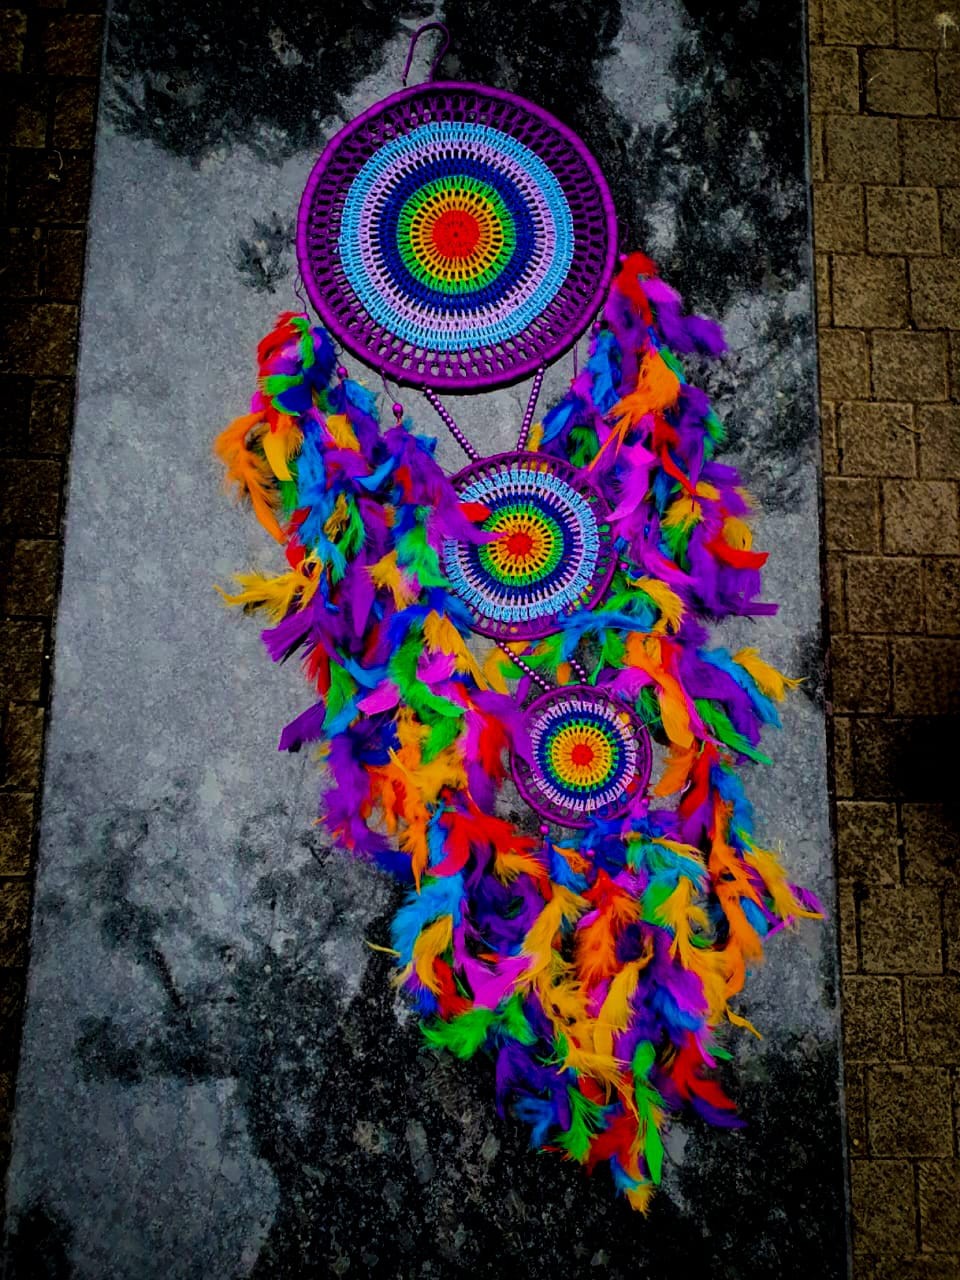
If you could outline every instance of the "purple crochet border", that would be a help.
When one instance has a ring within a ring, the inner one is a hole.
[[[328,142],[309,175],[298,209],[296,248],[301,275],[310,300],[325,327],[343,347],[380,374],[400,384],[454,394],[472,393],[512,385],[559,358],[575,344],[603,304],[616,266],[618,250],[618,222],[612,196],[596,160],[577,134],[548,112],[528,100],[510,92],[468,82],[429,81],[400,91],[374,104],[350,122]],[[456,382],[424,372],[412,378],[409,370],[389,360],[374,362],[363,342],[370,332],[365,324],[360,336],[345,330],[314,284],[308,235],[313,194],[343,142],[389,108],[425,93],[478,93],[503,101],[532,115],[557,132],[583,160],[600,194],[607,230],[606,262],[594,293],[583,305],[579,321],[568,323],[552,344],[528,359],[519,361],[504,372],[460,378]]]

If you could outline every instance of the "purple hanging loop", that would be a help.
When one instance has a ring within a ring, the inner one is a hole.
[[[410,71],[416,45],[421,35],[430,30],[437,30],[443,33],[443,41],[431,65],[427,80],[431,81],[435,79],[438,67],[449,48],[451,43],[449,31],[445,24],[439,21],[433,21],[420,25],[412,35],[405,64],[402,75],[402,86],[407,87],[407,78]]]

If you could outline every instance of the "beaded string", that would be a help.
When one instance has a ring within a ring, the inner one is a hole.
[[[481,460],[481,455],[469,441],[434,391],[430,388],[424,388],[423,393],[453,437],[470,459],[475,462]]]
[[[520,657],[512,652],[505,641],[497,639],[495,642],[498,646],[521,671],[547,692],[551,691],[553,687],[541,674],[533,669]]]
[[[541,674],[532,668],[509,648],[506,641],[499,639],[494,641],[502,651],[510,658],[511,662],[546,691],[552,691],[555,686],[551,685]],[[581,683],[588,683],[589,679],[587,671],[576,658],[572,657],[567,661]]]
[[[515,451],[522,451],[526,449],[529,433],[544,377],[545,370],[542,364],[536,371],[523,419]]]

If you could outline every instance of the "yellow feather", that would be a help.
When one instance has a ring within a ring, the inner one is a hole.
[[[663,527],[679,527],[686,528],[700,522],[702,518],[702,510],[699,503],[684,493],[673,501],[667,510],[661,522]]]
[[[649,1212],[654,1192],[653,1185],[642,1185],[638,1188],[627,1190],[625,1194],[627,1199],[632,1208],[645,1214]]]
[[[744,648],[733,655],[733,659],[750,674],[762,693],[778,701],[784,698],[786,690],[796,688],[803,682],[803,678],[792,678],[784,676],[761,658],[755,648]]]
[[[751,549],[753,541],[753,535],[751,530],[744,520],[736,517],[727,517],[722,527],[722,535],[726,543],[735,549],[747,551]]]
[[[397,564],[397,552],[393,551],[384,556],[367,570],[375,586],[388,588],[392,593],[397,609],[404,609],[418,598],[418,592],[413,589]]]
[[[627,1066],[611,1055],[602,1054],[573,1044],[569,1037],[565,1037],[567,1047],[561,1065],[587,1075],[601,1082],[608,1090],[615,1089],[619,1092],[625,1092],[624,1072]]]
[[[334,539],[347,525],[349,518],[349,511],[346,499],[343,493],[340,493],[337,498],[334,509],[324,524],[324,532],[330,539]]]
[[[528,438],[527,447],[528,451],[535,452],[539,450],[543,437],[543,427],[541,422],[537,422],[531,427]]]
[[[688,748],[693,744],[694,738],[690,726],[689,714],[685,702],[676,681],[662,672],[659,677],[661,684],[659,701],[663,728],[672,743],[682,748]]]
[[[299,450],[303,438],[301,432],[292,418],[285,416],[280,418],[276,430],[264,432],[261,443],[268,463],[277,479],[287,481],[293,478],[288,464],[290,460]]]
[[[674,840],[664,837],[655,837],[651,839],[651,843],[661,846],[671,851],[680,855],[692,858],[698,861],[702,861],[702,854],[700,849],[696,846]]]
[[[490,688],[499,693],[508,693],[508,688],[504,674],[507,660],[500,649],[496,646],[492,646],[484,661],[482,668],[483,676]]]
[[[695,888],[688,878],[681,876],[674,891],[667,897],[656,912],[657,922],[671,929],[674,934],[670,947],[670,953],[673,958],[679,957],[686,968],[694,967],[694,953],[700,950],[692,941],[692,932],[695,926],[705,932],[709,929],[709,921],[706,911],[694,899]]]
[[[527,874],[537,878],[543,876],[543,869],[534,857],[524,853],[512,851],[502,851],[494,849],[494,872],[502,881],[509,882],[521,874]]]
[[[431,652],[441,652],[455,657],[455,669],[471,673],[481,690],[487,687],[483,672],[472,653],[468,649],[463,639],[450,619],[431,610],[424,620],[423,633],[426,646]]]
[[[690,957],[690,968],[702,982],[707,1008],[707,1017],[710,1025],[716,1024],[722,1017],[727,998],[727,965],[724,952],[707,948],[699,949],[693,948]]]
[[[626,1028],[631,1016],[630,1002],[637,988],[641,971],[649,962],[653,950],[648,948],[647,954],[627,963],[611,980],[606,997],[600,1009],[594,1036],[595,1049],[602,1054],[612,1055],[614,1032],[621,1032]]]
[[[530,964],[523,974],[524,979],[532,979],[549,967],[554,940],[564,921],[573,921],[589,909],[589,902],[560,885],[555,885],[551,901],[547,902],[525,937],[521,953],[530,958]]]
[[[453,933],[453,918],[450,914],[440,917],[425,929],[418,937],[413,947],[413,963],[418,977],[423,984],[435,994],[440,992],[440,984],[433,969],[433,962],[451,945]]]
[[[642,577],[637,579],[628,579],[629,584],[638,588],[651,598],[660,610],[661,616],[655,625],[654,631],[659,633],[669,630],[677,631],[684,615],[684,605],[682,599],[663,582],[651,577]]]
[[[257,518],[263,527],[279,542],[284,542],[285,538],[276,517],[279,500],[274,478],[266,459],[257,455],[251,447],[263,434],[266,424],[260,415],[253,413],[236,419],[215,439],[214,450],[227,469],[226,483],[235,485],[239,493],[248,495]]]
[[[423,800],[429,803],[437,800],[442,790],[448,787],[455,790],[466,787],[467,782],[461,754],[455,744],[441,752],[428,763],[401,760],[398,753],[390,753],[404,772],[410,785],[416,788]]]
[[[359,452],[359,443],[348,418],[344,415],[329,415],[325,420],[325,427],[333,443],[339,447]]]
[[[306,604],[316,588],[316,579],[312,580],[294,570],[272,577],[255,571],[233,575],[242,590],[230,595],[219,587],[215,588],[228,605],[241,606],[250,611],[265,611],[273,622],[279,622],[289,613],[295,599],[300,594],[300,607]]]
[[[411,859],[411,869],[416,887],[419,892],[422,875],[428,865],[429,853],[427,838],[427,829],[430,816],[426,807],[419,805],[417,815],[408,818],[406,827],[398,839],[398,845],[402,851],[408,853]]]
[[[574,967],[555,951],[550,956],[548,965],[538,977],[535,984],[542,1007],[558,1028],[562,1030],[566,1027],[581,1024],[587,1017],[586,1002],[582,986],[572,977]]]
[[[810,918],[822,918],[819,913],[804,908],[791,890],[780,862],[772,852],[750,845],[744,861],[754,866],[760,875],[771,897],[774,910],[783,920],[791,917]]]
[[[759,1041],[764,1038],[754,1025],[746,1018],[734,1012],[728,1005],[725,1011],[727,1017],[732,1024],[745,1029],[755,1036]]]
[[[659,699],[663,728],[672,743],[681,748],[690,748],[695,741],[690,726],[690,717],[682,688],[675,679],[663,670],[661,662],[661,641],[656,637],[634,632],[628,637],[625,651],[627,662],[647,672],[660,687]]]
[[[612,409],[610,417],[615,420],[626,419],[629,426],[634,426],[646,415],[668,408],[676,402],[680,387],[679,380],[657,352],[650,350],[645,355],[640,365],[636,390],[623,398]]]

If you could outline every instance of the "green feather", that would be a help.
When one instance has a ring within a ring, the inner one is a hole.
[[[770,764],[771,759],[758,751],[741,735],[737,733],[729,719],[717,703],[706,699],[695,699],[695,707],[701,719],[719,740],[737,752],[759,763]]]
[[[432,760],[442,751],[457,739],[461,731],[462,725],[462,717],[456,716],[443,715],[433,725],[424,744],[423,753],[423,759],[427,764]]]
[[[515,994],[502,1006],[498,1015],[498,1030],[502,1032],[505,1037],[513,1039],[524,1045],[530,1045],[536,1042],[537,1037],[528,1020],[522,1006],[522,998],[519,994]]]
[[[447,1021],[437,1020],[423,1026],[423,1034],[430,1045],[435,1048],[448,1050],[460,1058],[469,1058],[482,1048],[494,1017],[494,1011],[477,1006]]]
[[[580,1162],[584,1161],[588,1155],[591,1137],[604,1127],[603,1108],[598,1104],[588,1099],[576,1088],[568,1088],[568,1094],[571,1110],[571,1124],[569,1129],[557,1137],[557,1144],[572,1158]]]
[[[677,886],[672,878],[666,881],[657,879],[651,882],[644,894],[642,900],[643,918],[644,922],[661,925],[662,921],[659,914],[664,903]]]
[[[283,514],[288,518],[299,505],[298,498],[297,482],[295,478],[287,481],[282,480],[278,481],[278,488],[280,495]]]
[[[396,545],[398,564],[415,574],[421,586],[448,586],[447,581],[440,571],[439,560],[436,552],[427,542],[427,532],[423,523],[418,523],[398,540]],[[422,520],[426,514],[426,508],[418,508],[418,516]]]
[[[656,1049],[651,1041],[641,1041],[636,1048],[632,1061],[632,1069],[635,1080],[635,1094],[641,1126],[644,1132],[644,1156],[653,1182],[659,1186],[661,1179],[664,1149],[653,1111],[663,1106],[663,1100],[660,1094],[649,1082],[648,1077],[656,1059]]]
[[[338,715],[345,705],[355,694],[357,690],[357,684],[345,669],[335,662],[330,662],[330,686],[325,696],[326,710],[324,720],[324,728]]]
[[[269,374],[262,377],[262,389],[271,398],[301,383],[302,377],[298,375]]]
[[[404,699],[423,721],[432,725],[439,715],[454,720],[459,731],[459,723],[464,709],[453,702],[433,694],[417,674],[417,664],[423,648],[420,633],[413,632],[392,655],[388,664],[388,674],[401,692]]]
[[[644,686],[641,690],[637,702],[637,709],[645,725],[649,728],[657,728],[661,723],[659,701],[656,693],[651,686]]]
[[[652,1180],[655,1185],[659,1185],[661,1181],[664,1150],[663,1143],[657,1126],[651,1119],[647,1119],[645,1132],[644,1157]]]
[[[727,433],[724,425],[712,408],[706,416],[704,420],[704,425],[711,441],[715,444],[721,443],[725,440]]]
[[[682,382],[686,382],[684,368],[681,362],[674,352],[665,347],[660,347],[660,353],[661,357],[667,366]]]
[[[631,1065],[631,1069],[636,1079],[646,1080],[656,1058],[656,1050],[654,1044],[649,1041],[640,1041],[635,1049]]]
[[[348,519],[347,524],[337,540],[338,547],[348,558],[353,556],[362,548],[366,535],[365,525],[357,504],[353,498],[347,499]]]
[[[292,325],[298,330],[300,337],[298,344],[301,362],[305,369],[311,368],[315,361],[315,357],[313,341],[310,332],[310,322],[306,317],[296,316],[292,318]]]
[[[686,527],[680,524],[661,528],[661,539],[671,558],[682,568],[688,569],[686,555],[690,537],[694,526]]]
[[[584,426],[578,426],[571,429],[569,433],[569,440],[573,448],[569,455],[570,461],[574,466],[581,467],[586,466],[596,455],[598,451],[598,438],[596,432],[592,427]]]

